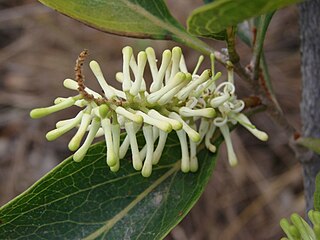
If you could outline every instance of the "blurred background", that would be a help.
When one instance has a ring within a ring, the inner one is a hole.
[[[56,96],[68,96],[73,93],[63,88],[62,83],[65,78],[74,78],[74,63],[79,53],[86,47],[91,52],[88,61],[94,59],[98,61],[109,81],[113,81],[115,73],[122,68],[121,49],[128,44],[138,51],[152,45],[158,53],[177,44],[170,42],[133,39],[106,34],[93,29],[49,9],[34,0],[0,0],[0,205],[4,204],[22,192],[61,161],[70,155],[67,144],[71,134],[52,142],[46,142],[45,134],[54,127],[55,121],[73,116],[73,112],[63,112],[38,120],[30,120],[29,111],[35,107],[51,105]],[[284,132],[264,113],[260,113],[251,118],[257,127],[269,133],[270,139],[267,143],[262,143],[240,127],[231,134],[240,164],[235,168],[230,167],[226,158],[225,147],[222,146],[213,176],[199,201],[187,216],[166,238],[179,240],[234,239],[240,240],[263,239],[278,239],[283,235],[279,225],[279,220],[293,212],[304,213],[304,202],[301,169],[288,145]],[[297,7],[290,7],[279,11],[275,14],[266,37],[265,51],[276,93],[281,106],[289,120],[297,129],[301,129],[299,115],[300,91],[300,66],[298,12]],[[184,23],[190,11],[203,3],[199,0],[168,0],[174,16]],[[238,46],[243,65],[248,65],[252,51],[239,41]],[[190,69],[197,63],[198,53],[191,49],[183,49]],[[241,98],[251,95],[240,80],[236,82],[238,95]],[[87,67],[84,68],[88,86],[96,88],[96,82]],[[224,45],[220,42],[207,41],[218,50]],[[202,68],[208,68],[210,63],[206,62]]]

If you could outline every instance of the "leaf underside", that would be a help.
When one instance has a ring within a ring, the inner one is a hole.
[[[200,166],[198,172],[185,174],[180,171],[180,148],[176,134],[170,134],[165,150],[159,164],[154,166],[152,175],[148,178],[142,177],[140,172],[135,171],[132,167],[130,153],[122,160],[119,172],[113,173],[108,169],[105,160],[105,143],[101,142],[92,146],[83,161],[79,163],[74,162],[71,157],[64,161],[25,192],[4,206],[0,210],[0,239],[162,239],[174,226],[178,224],[192,207],[200,196],[214,168],[216,156],[203,148],[198,155]],[[143,141],[143,136],[139,135],[140,147]]]
[[[200,7],[194,10],[191,14],[188,19],[188,31],[192,34],[199,36],[208,37],[213,36],[218,33],[225,30],[228,26],[234,26],[246,19],[261,15],[275,10],[301,1],[302,0],[256,0],[252,1],[244,0],[217,0],[213,2]]]
[[[83,0],[38,0],[43,4],[60,12],[68,16],[78,20],[88,25],[103,31],[119,35],[141,38],[164,39],[171,39],[175,38],[176,32],[184,32],[184,29],[170,13],[166,5],[163,0],[89,0],[91,1]]]
[[[82,0],[38,0],[43,4],[61,13],[79,21],[98,30],[117,35],[138,38],[145,38],[161,40],[172,40],[198,50],[203,53],[207,54],[214,51],[207,44],[196,37],[188,33],[184,27],[172,16],[166,5],[164,0]]]

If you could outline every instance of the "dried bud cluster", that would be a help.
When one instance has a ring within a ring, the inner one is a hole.
[[[197,66],[191,74],[187,69],[184,57],[180,48],[175,46],[172,50],[165,50],[162,55],[162,60],[159,68],[154,50],[150,47],[143,51],[139,52],[136,59],[130,46],[122,49],[123,57],[123,70],[116,74],[116,80],[122,83],[122,90],[116,89],[108,84],[104,77],[99,64],[95,61],[90,61],[90,67],[105,94],[100,94],[84,86],[81,74],[81,67],[83,59],[77,61],[76,71],[79,71],[75,80],[69,79],[64,80],[64,87],[80,92],[76,96],[56,99],[53,106],[31,110],[31,118],[38,118],[75,105],[82,109],[74,118],[60,121],[56,124],[57,128],[47,133],[46,138],[51,141],[74,128],[79,129],[69,143],[69,150],[76,151],[73,157],[75,161],[81,161],[95,137],[104,136],[106,141],[107,151],[107,163],[112,171],[118,171],[120,164],[120,159],[124,158],[130,146],[132,154],[132,161],[134,169],[141,170],[143,176],[148,177],[152,171],[152,166],[158,163],[165,145],[168,133],[175,130],[180,142],[182,155],[181,168],[183,172],[194,172],[198,170],[197,147],[201,141],[205,140],[205,146],[212,152],[216,152],[216,148],[211,142],[211,138],[218,127],[226,142],[230,164],[235,165],[237,161],[231,142],[228,124],[235,124],[240,123],[258,138],[264,141],[268,138],[267,134],[256,129],[245,115],[240,113],[244,107],[244,101],[236,99],[232,67],[228,68],[228,80],[218,85],[215,83],[222,73],[214,73],[214,58],[211,54],[212,69],[203,71],[199,76],[197,73],[204,56],[200,56]],[[151,71],[152,82],[148,92],[143,73],[148,62]],[[141,128],[147,144],[140,150],[137,143],[136,134]],[[127,135],[120,146],[120,133],[123,129]],[[82,145],[80,144],[87,131],[88,135]]]

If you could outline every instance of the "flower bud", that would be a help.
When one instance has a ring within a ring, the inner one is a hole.
[[[200,117],[213,118],[216,114],[215,110],[212,108],[206,108],[193,110],[189,108],[185,107],[181,107],[179,111],[180,115],[187,117]]]
[[[196,155],[197,151],[197,144],[195,142],[191,141],[190,142],[190,171],[192,172],[196,172],[198,169],[198,160]]]
[[[301,239],[301,235],[304,235],[304,237],[308,236],[311,239],[315,239],[314,233],[312,229],[306,221],[300,217],[297,213],[293,213],[290,218],[292,223],[293,223],[293,226],[290,226],[289,231],[294,237],[299,237],[299,239]]]
[[[152,127],[153,133],[153,143],[158,139],[159,135],[159,131],[162,131],[158,129],[158,128],[154,126]],[[147,152],[147,144],[145,144],[143,148],[140,151],[140,157],[141,159],[145,159]],[[153,158],[154,160],[154,155]]]
[[[188,145],[187,141],[186,132],[182,130],[178,130],[180,131],[177,131],[177,135],[179,139],[180,143],[182,157],[181,158],[181,171],[186,173],[190,171],[190,165],[189,156]]]
[[[197,62],[196,67],[195,67],[193,72],[192,75],[196,75],[204,59],[204,56],[202,55],[200,55]]]
[[[153,110],[148,111],[148,115],[153,118],[157,119],[164,122],[168,122],[172,127],[173,130],[179,130],[183,127],[182,123],[174,119],[169,118],[162,115],[158,112],[156,110],[152,109]]]
[[[99,83],[104,92],[105,95],[107,99],[111,99],[115,97],[116,95],[112,88],[108,85],[104,77],[100,67],[98,63],[95,61],[91,61],[89,65],[91,69]]]
[[[211,143],[211,139],[216,129],[216,126],[212,123],[211,123],[208,131],[206,135],[205,136],[205,145],[207,149],[213,153],[216,152],[216,147]]]
[[[185,80],[186,76],[187,75],[181,72],[178,72],[170,82],[164,87],[157,91],[152,93],[147,97],[147,101],[150,103],[154,103],[158,101],[162,96],[173,88],[177,86]]]
[[[206,82],[202,84],[202,86],[194,92],[193,96],[196,96],[194,97],[198,98],[202,95],[204,91],[207,91],[215,86],[215,82],[221,77],[222,73],[220,72],[219,71],[216,75],[212,76],[212,78]]]
[[[123,141],[119,149],[119,158],[122,159],[124,158],[127,152],[130,145],[130,140],[128,134]]]
[[[123,77],[124,79],[123,74],[122,72],[117,72],[115,76],[115,78],[119,83],[123,83]]]
[[[110,119],[106,118],[103,118],[101,121],[101,125],[103,129],[105,137],[105,139],[107,147],[107,159],[106,159],[108,166],[112,167],[112,166],[116,165],[117,161],[117,157],[114,150],[114,144],[112,136],[112,132]]]
[[[236,165],[238,161],[233,148],[232,143],[228,126],[225,124],[221,126],[219,126],[219,127],[222,134],[225,140],[226,145],[227,149],[228,159],[231,166],[235,166]]]
[[[115,165],[111,167],[110,168],[111,171],[114,172],[118,172],[120,167],[120,162],[117,162],[116,165]]]
[[[108,108],[107,104],[103,104],[99,106],[99,113],[101,117],[102,118],[106,118],[108,113],[109,113],[109,106]]]
[[[174,47],[172,50],[172,61],[171,76],[175,76],[179,71],[179,66],[182,53],[182,51],[180,47]]]
[[[166,132],[170,132],[172,131],[172,127],[170,123],[161,121],[157,119],[153,118],[141,111],[137,111],[137,115],[143,117],[143,121],[148,124],[155,126],[160,129]]]
[[[125,108],[121,107],[117,107],[115,111],[116,111],[116,113],[121,115],[132,121],[137,123],[141,123],[143,122],[143,118],[140,116],[136,114],[134,114],[126,110]]]
[[[94,118],[92,121],[91,125],[91,129],[90,129],[87,137],[85,141],[81,147],[77,150],[73,156],[74,161],[79,162],[83,159],[93,141],[94,138],[100,126],[100,122],[99,118]]]
[[[192,91],[201,84],[206,81],[211,77],[211,71],[209,70],[205,70],[200,76],[200,77],[191,81],[185,88],[181,90],[177,96],[180,100],[185,100],[189,95],[191,91]]]
[[[171,112],[169,115],[170,118],[180,121],[183,125],[183,129],[188,135],[191,141],[192,140],[194,142],[199,142],[200,140],[200,136],[198,132],[197,132],[188,125],[177,113]]]
[[[300,235],[297,229],[292,225],[291,225],[287,219],[284,218],[280,220],[280,225],[283,230],[290,239],[300,239]]]
[[[143,126],[143,133],[146,141],[147,149],[146,154],[146,158],[144,162],[143,167],[141,172],[144,177],[148,177],[151,175],[152,171],[152,161],[153,157],[154,143],[152,126],[148,125],[144,125],[146,126]]]
[[[123,56],[123,78],[124,76],[122,86],[123,91],[127,92],[130,90],[132,83],[131,84],[130,70],[129,66],[130,62],[133,52],[132,48],[128,46],[122,49]]]
[[[123,141],[119,149],[119,159],[123,159],[124,158],[126,154],[130,144],[130,140],[128,134]],[[135,134],[140,130],[141,126],[142,125],[138,124],[134,123],[133,126],[134,128],[134,132]],[[125,124],[124,122],[123,126]]]
[[[186,64],[185,59],[183,54],[181,54],[181,56],[179,64],[180,71],[184,73],[188,73],[188,70]]]
[[[145,52],[144,51],[140,51],[138,55],[138,64],[136,72],[136,77],[131,89],[130,90],[130,94],[134,96],[138,94],[141,90],[141,85],[143,80],[143,74],[147,60],[147,56]]]
[[[158,144],[153,154],[153,163],[152,161],[153,165],[154,165],[158,163],[161,157],[163,150],[164,149],[168,134],[169,133],[160,130],[159,133],[159,139]]]
[[[78,149],[80,145],[81,141],[83,137],[86,132],[92,118],[91,115],[92,114],[84,113],[82,118],[81,121],[80,125],[77,132],[71,140],[68,145],[68,146],[71,151],[74,151]]]
[[[147,47],[145,51],[146,53],[149,65],[152,77],[152,79],[156,79],[156,77],[158,74],[157,62],[155,52],[153,48],[151,47]]]
[[[311,210],[308,212],[308,216],[311,221],[313,224],[314,225],[320,225],[320,213],[319,211]]]
[[[163,85],[163,80],[167,69],[170,63],[171,59],[171,51],[169,50],[165,50],[162,55],[162,62],[157,75],[154,79],[153,77],[153,81],[150,88],[150,92],[152,93],[157,91],[160,90]]]
[[[210,123],[208,119],[202,118],[200,123],[199,130],[200,139],[202,139],[199,141],[200,143],[208,132],[209,130]],[[212,132],[211,136],[213,134]]]
[[[66,100],[55,105],[44,108],[41,108],[33,109],[30,113],[31,118],[40,118],[48,115],[53,113],[67,108],[72,106],[75,102],[75,101],[79,99],[78,95],[77,97],[70,97],[66,99]]]
[[[231,96],[228,94],[223,94],[223,95],[216,97],[215,97],[210,101],[210,105],[214,108],[216,108],[223,104],[225,102],[229,99],[230,99]]]
[[[228,82],[232,83],[233,85],[234,83],[234,74],[233,65],[231,61],[227,61],[227,68],[228,78]]]
[[[79,99],[81,100],[76,100],[73,105],[76,106],[83,108],[84,107],[88,105],[89,104],[88,101],[87,101],[84,99]],[[57,104],[63,103],[61,102],[68,100],[68,98],[61,97],[57,97],[54,101],[55,106]]]
[[[237,113],[239,114],[236,114],[232,117],[235,119],[243,126],[255,136],[262,141],[267,141],[268,139],[268,135],[264,132],[257,129],[256,128],[250,121],[247,116],[241,113]]]
[[[74,80],[70,79],[65,79],[63,83],[64,86],[69,89],[72,90],[78,91],[78,87],[79,87],[78,83]],[[88,94],[93,95],[94,98],[102,98],[102,96],[96,92],[87,87],[85,87],[84,92],[85,90]]]
[[[166,93],[157,101],[159,105],[164,105],[171,101],[174,96],[184,87],[186,86],[189,81],[189,78],[185,78],[185,81],[184,81],[175,87],[170,90]],[[190,73],[189,75],[191,76]]]
[[[51,131],[46,134],[46,137],[48,141],[52,141],[69,131],[75,127],[79,124],[83,115],[83,113],[82,111],[78,113],[76,117],[72,119],[66,124]]]
[[[137,170],[141,170],[142,166],[142,161],[140,158],[140,156],[137,142],[136,135],[133,122],[126,122],[125,124],[125,128],[128,136],[129,138],[132,154],[133,167]]]
[[[119,124],[114,124],[114,122],[111,126],[112,138],[113,138],[114,148],[113,146],[114,150],[115,156],[117,160],[117,165],[119,162],[119,158],[120,160],[119,156],[120,140],[120,135],[121,131],[120,126]]]

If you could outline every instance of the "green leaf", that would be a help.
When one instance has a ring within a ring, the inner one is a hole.
[[[238,24],[237,29],[237,34],[242,42],[244,42],[247,46],[251,47],[252,45],[252,29],[250,29],[248,21],[244,21],[244,22]]]
[[[134,171],[130,160],[122,160],[119,172],[113,173],[108,169],[105,160],[105,143],[101,142],[92,146],[84,160],[79,163],[74,162],[71,157],[64,161],[25,192],[4,206],[0,210],[0,239],[139,239],[163,239],[168,233],[190,210],[202,193],[211,175],[215,165],[216,154],[211,153],[204,149],[199,152],[198,156],[200,164],[198,172],[185,174],[180,171],[180,148],[176,134],[170,134],[160,165],[155,165],[152,175],[148,178],[142,177],[140,172]],[[143,140],[143,136],[139,135],[140,147]]]
[[[38,0],[43,4],[60,12],[70,17],[80,21],[90,26],[102,31],[118,35],[139,38],[162,39],[173,40],[181,43],[205,53],[214,51],[208,47],[208,45],[188,33],[184,28],[170,13],[164,1],[162,0],[75,0]]]
[[[213,2],[200,7],[194,10],[189,17],[187,22],[188,24],[188,29],[190,33],[199,36],[208,36],[213,35],[222,31],[228,27],[234,25],[236,25],[246,19],[250,18],[270,12],[275,10],[301,1],[302,0],[256,0],[252,1],[244,0],[217,0]]]
[[[202,1],[206,4],[213,2],[215,0],[204,0]]]
[[[196,35],[203,37],[209,38],[213,38],[214,39],[223,41],[227,39],[227,31],[225,30],[223,30],[219,32],[213,32],[206,34],[201,35],[195,34]],[[193,34],[195,33],[190,32]]]
[[[316,180],[316,184],[314,196],[314,208],[315,210],[320,211],[320,171],[317,175]]]
[[[304,137],[297,139],[297,143],[313,151],[318,154],[320,154],[320,139],[318,138],[302,138]]]

